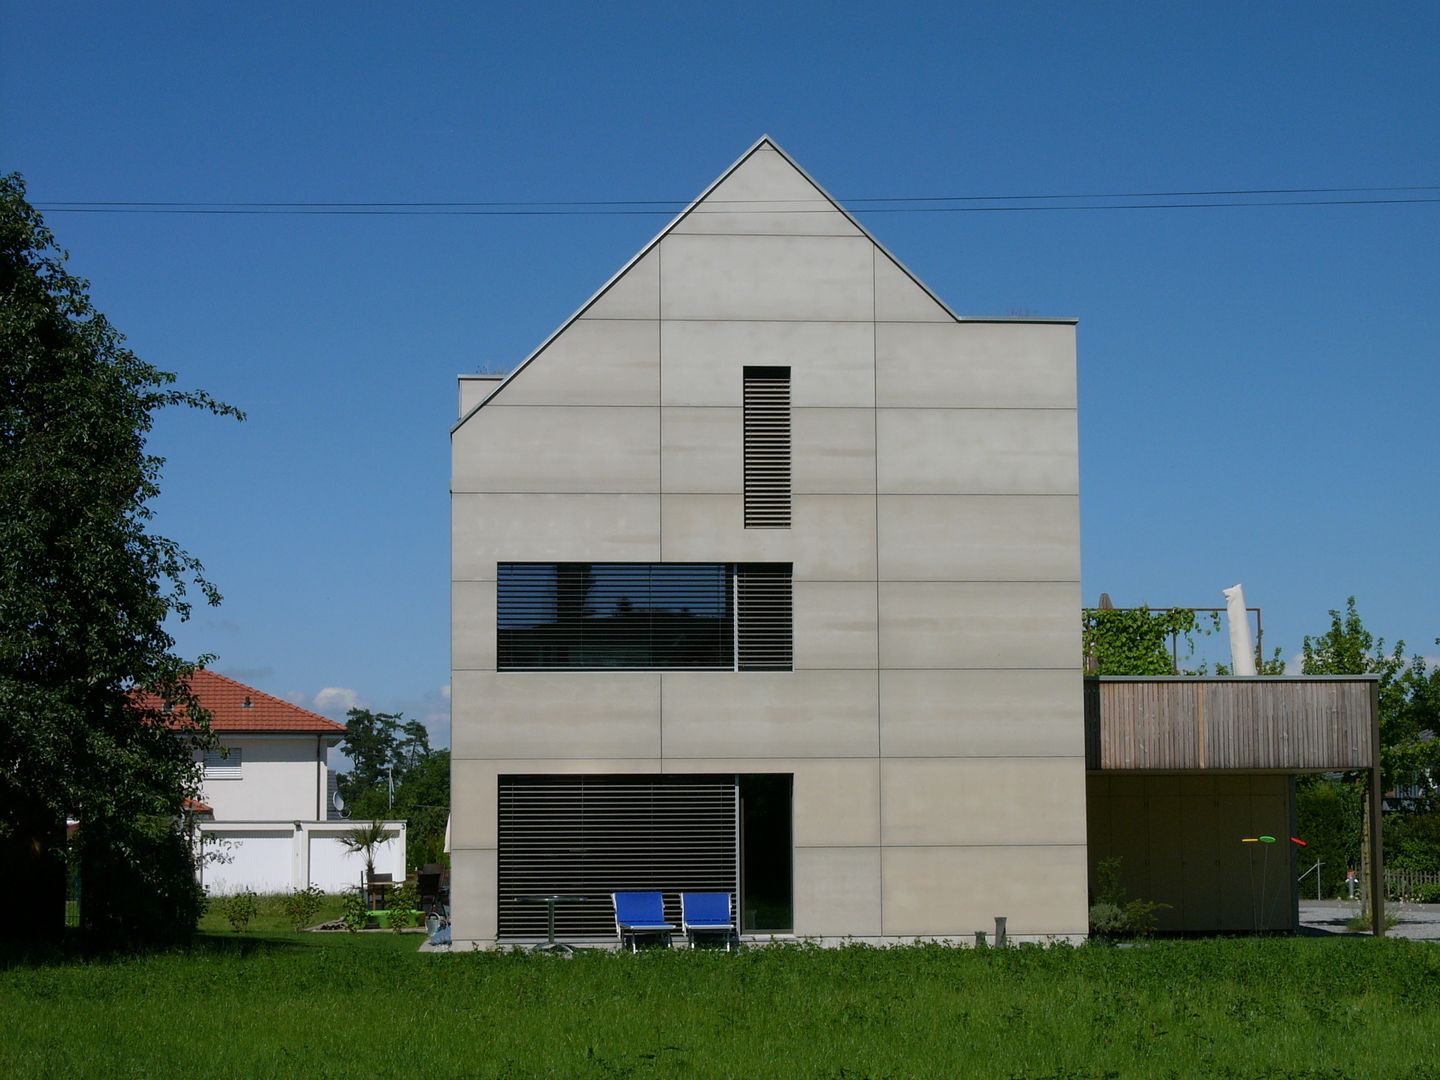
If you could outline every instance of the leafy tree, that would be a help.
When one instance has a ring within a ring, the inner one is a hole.
[[[407,860],[414,866],[440,860],[450,800],[450,751],[432,751],[425,726],[417,720],[406,720],[402,713],[379,713],[357,708],[347,713],[347,734],[340,744],[353,761],[352,771],[337,775],[337,784],[351,814],[356,818],[391,819],[404,818],[407,822]]]
[[[1323,635],[1303,638],[1303,673],[1315,675],[1371,674],[1378,675],[1379,723],[1379,753],[1382,791],[1396,785],[1420,783],[1432,777],[1440,760],[1440,741],[1434,737],[1440,722],[1436,709],[1436,678],[1419,655],[1405,661],[1403,640],[1387,652],[1384,639],[1376,639],[1364,626],[1353,596],[1347,598],[1345,611],[1330,610],[1330,627]],[[1369,878],[1370,822],[1368,814],[1362,819],[1362,850],[1363,876]],[[1368,770],[1351,778],[1359,792],[1367,792],[1372,779]],[[1410,842],[1409,859],[1419,859],[1416,841]],[[1381,826],[1392,831],[1400,822],[1393,819]]]
[[[346,734],[341,741],[341,747],[352,760],[352,771],[337,775],[337,784],[343,797],[358,812],[360,801],[377,792],[382,793],[388,809],[392,784],[397,790],[407,773],[425,761],[431,754],[428,733],[420,721],[406,721],[402,713],[377,713],[367,709],[353,708],[347,712]]]
[[[351,771],[337,775],[338,788],[347,803],[353,803],[365,792],[377,787],[385,787],[396,760],[399,742],[397,734],[403,714],[374,713],[369,709],[352,708],[347,712],[346,733],[341,742],[341,749],[352,759]]]
[[[31,911],[2,923],[6,935],[44,933],[62,921],[66,818],[76,818],[85,892],[81,918],[94,935],[117,943],[171,936],[193,929],[200,905],[186,843],[174,825],[183,797],[199,790],[191,744],[206,737],[206,717],[184,685],[193,666],[173,654],[165,619],[190,615],[190,584],[212,605],[220,600],[198,561],[174,542],[149,531],[163,460],[145,450],[155,412],[174,405],[242,418],[239,412],[201,392],[174,390],[175,375],[148,365],[123,345],[124,338],[90,302],[87,283],[67,272],[65,254],[26,199],[23,180],[15,174],[0,178],[0,867],[13,895]],[[136,698],[141,688],[184,708],[195,723],[183,739],[167,724],[164,709]]]
[[[1383,787],[1425,782],[1440,763],[1440,741],[1434,737],[1440,723],[1440,686],[1436,672],[1429,671],[1422,656],[1404,657],[1405,642],[1399,641],[1387,653],[1384,638],[1376,639],[1364,626],[1353,596],[1347,599],[1345,612],[1330,610],[1330,630],[1314,638],[1307,635],[1303,642],[1303,673],[1313,675],[1378,674],[1379,680],[1380,755]]]

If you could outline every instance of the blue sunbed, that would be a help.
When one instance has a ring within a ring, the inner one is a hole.
[[[632,952],[637,951],[637,939],[641,936],[659,936],[667,946],[676,927],[665,921],[662,893],[655,891],[612,892],[617,931],[622,949],[628,939]]]
[[[696,933],[723,933],[725,937],[726,951],[730,951],[731,943],[735,936],[736,930],[732,914],[732,894],[725,892],[681,892],[682,926],[688,940],[693,948]]]

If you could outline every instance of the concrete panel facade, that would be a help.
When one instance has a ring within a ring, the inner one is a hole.
[[[1073,325],[1058,322],[958,322],[767,141],[454,432],[452,677],[456,942],[495,943],[496,776],[523,773],[789,773],[793,778],[793,934],[824,940],[967,936],[1005,914],[1016,938],[1079,937],[1086,931],[1086,856]],[[495,564],[509,561],[792,563],[794,572],[793,672],[496,671]],[[791,368],[793,516],[789,529],[744,528],[742,378],[745,365]]]

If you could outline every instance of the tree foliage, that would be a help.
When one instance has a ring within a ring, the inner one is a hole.
[[[87,282],[66,272],[66,256],[26,198],[21,177],[0,177],[0,849],[10,885],[34,900],[42,925],[64,914],[53,894],[67,817],[80,821],[79,846],[91,865],[82,917],[91,929],[114,940],[145,938],[151,929],[189,923],[197,898],[177,880],[185,850],[172,826],[183,797],[199,787],[190,746],[174,735],[160,710],[139,706],[133,692],[143,688],[187,709],[203,739],[205,716],[184,685],[193,666],[175,655],[165,621],[190,615],[192,586],[210,604],[220,600],[195,557],[150,529],[163,460],[145,449],[155,413],[169,406],[185,406],[240,418],[241,413],[201,392],[174,389],[175,376],[141,360],[123,344],[124,338],[90,302]]]
[[[1303,776],[1297,779],[1296,802],[1298,828],[1307,845],[1300,857],[1299,873],[1308,870],[1315,860],[1324,864],[1319,871],[1321,896],[1332,897],[1341,895],[1347,871],[1361,866],[1361,840],[1364,805],[1361,789],[1355,785],[1319,776]],[[1308,896],[1316,886],[1308,879],[1301,891]]]
[[[428,733],[419,721],[405,719],[402,713],[381,713],[353,707],[347,712],[346,733],[340,746],[352,761],[352,771],[338,775],[337,782],[342,795],[354,810],[358,801],[379,792],[384,795],[388,807],[392,784],[398,790],[407,775],[431,755]]]
[[[405,719],[402,713],[379,713],[356,708],[347,713],[347,733],[340,746],[352,758],[352,771],[337,775],[337,785],[353,818],[407,820],[407,861],[415,866],[440,860],[450,801],[450,751],[430,749],[427,729],[418,721]]]
[[[1376,639],[1364,626],[1353,596],[1347,599],[1345,611],[1330,610],[1330,628],[1322,635],[1303,638],[1303,673],[1310,675],[1339,675],[1372,674],[1379,676],[1379,711],[1381,774],[1384,787],[1429,781],[1440,764],[1440,741],[1435,736],[1440,727],[1440,672],[1430,670],[1418,654],[1405,660],[1405,642],[1399,641],[1387,652],[1384,638]]]

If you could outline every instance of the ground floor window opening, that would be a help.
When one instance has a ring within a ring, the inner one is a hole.
[[[783,932],[793,928],[791,853],[791,777],[787,775],[688,774],[627,776],[561,775],[499,777],[497,931],[501,940],[542,938],[546,933],[547,906],[531,898],[552,895],[585,898],[555,903],[556,937],[582,940],[614,937],[611,891],[656,890],[664,895],[667,920],[679,926],[679,894],[683,891],[729,892],[736,897],[743,932]]]

